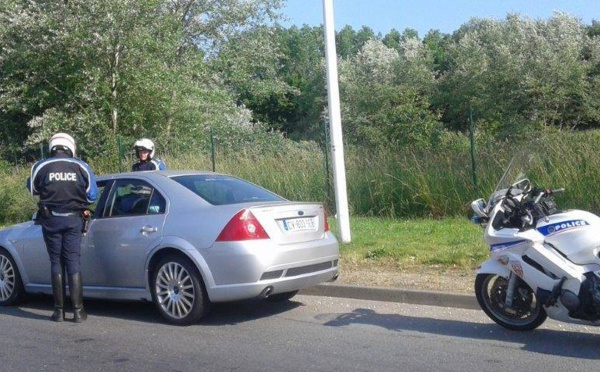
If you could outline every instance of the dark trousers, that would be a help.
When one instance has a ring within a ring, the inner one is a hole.
[[[49,254],[51,265],[51,274],[57,274],[62,273],[61,263],[65,265],[68,276],[81,272],[80,258],[83,221],[79,215],[74,216],[49,216],[42,221],[42,230],[48,254]]]

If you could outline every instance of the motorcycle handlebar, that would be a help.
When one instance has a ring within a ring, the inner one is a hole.
[[[563,193],[566,190],[563,188],[558,188],[556,189],[546,189],[540,192],[537,196],[534,202],[534,204],[538,204],[543,197],[550,196],[550,195]]]

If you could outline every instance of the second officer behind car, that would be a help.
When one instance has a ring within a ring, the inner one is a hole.
[[[152,140],[146,138],[142,138],[134,143],[133,148],[135,150],[138,160],[132,167],[132,171],[164,170],[166,169],[166,164],[159,159],[154,157],[155,153],[155,146]]]

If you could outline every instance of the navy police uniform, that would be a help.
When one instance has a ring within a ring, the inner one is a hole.
[[[62,267],[66,268],[68,284],[73,307],[74,321],[78,323],[87,320],[87,315],[83,306],[83,286],[80,259],[84,209],[97,199],[98,191],[94,174],[88,165],[81,160],[74,158],[76,148],[74,139],[66,133],[57,133],[50,139],[49,146],[51,157],[36,163],[32,166],[31,175],[27,181],[27,186],[33,196],[39,195],[39,208],[36,223],[41,224],[43,235],[51,265],[51,280],[54,299],[54,311],[50,319],[59,322],[65,319],[64,305],[65,299],[65,279]]]
[[[158,159],[149,159],[151,160],[143,161],[139,161],[132,165],[132,172],[141,171],[164,170],[166,169],[166,164],[160,160]]]
[[[64,263],[68,275],[80,274],[80,250],[83,222],[81,213],[83,209],[95,201],[98,191],[94,175],[87,163],[59,151],[53,157],[40,161],[33,165],[28,183],[28,187],[32,195],[39,195],[39,207],[38,218],[41,223],[45,241],[51,263],[51,274],[57,274],[62,272],[61,263]]]

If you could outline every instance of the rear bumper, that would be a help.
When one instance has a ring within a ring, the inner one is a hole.
[[[325,270],[294,276],[282,277],[275,279],[260,280],[259,282],[216,286],[207,290],[211,302],[222,302],[240,300],[261,297],[261,294],[268,290],[270,295],[299,290],[305,288],[312,287],[325,282],[335,280],[338,275],[337,258],[335,258],[335,266]],[[334,261],[332,260],[332,266]]]

